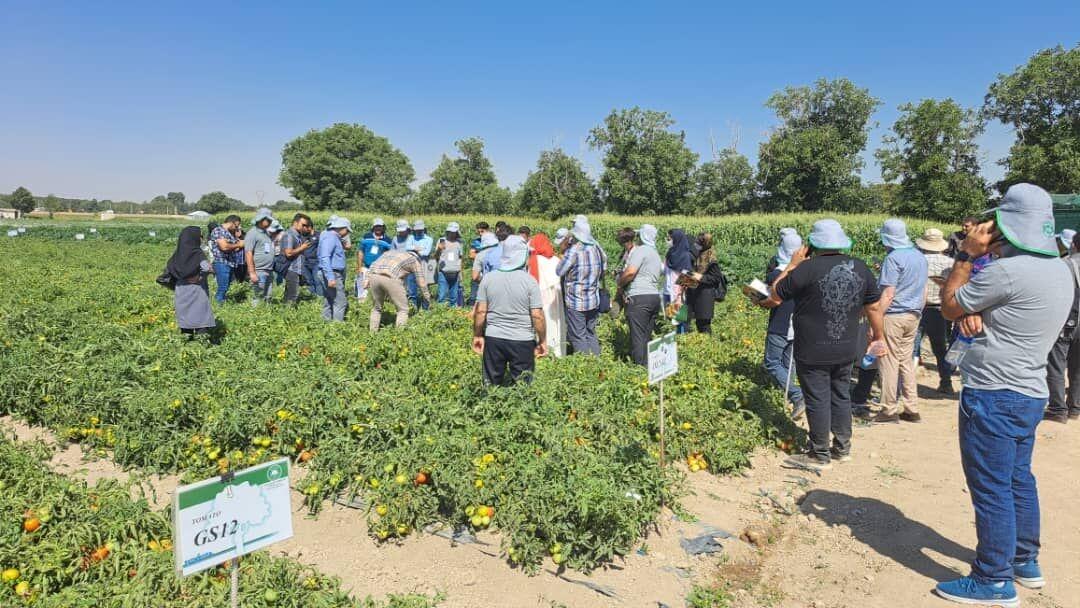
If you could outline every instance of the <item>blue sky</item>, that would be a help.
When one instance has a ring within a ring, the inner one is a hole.
[[[276,183],[283,143],[308,130],[339,122],[362,122],[409,155],[421,181],[460,137],[483,137],[502,184],[516,188],[534,165],[540,150],[558,145],[580,158],[595,176],[601,159],[583,143],[587,134],[613,108],[638,106],[671,112],[692,148],[705,158],[710,155],[710,135],[721,148],[738,132],[738,149],[755,161],[759,141],[776,121],[763,102],[783,86],[810,83],[819,77],[847,77],[882,100],[868,147],[872,152],[896,117],[898,104],[930,97],[950,97],[967,106],[978,106],[995,75],[1013,70],[1040,48],[1077,44],[1080,1],[1000,4],[988,2],[827,3],[823,2],[665,3],[612,2],[334,3],[55,3],[0,0],[0,193],[24,185],[37,194],[142,200],[175,189],[192,198],[219,189],[251,203],[262,190],[268,203],[288,194]],[[980,143],[985,176],[996,180],[1013,134],[993,123]],[[877,181],[880,173],[868,151],[865,178]]]

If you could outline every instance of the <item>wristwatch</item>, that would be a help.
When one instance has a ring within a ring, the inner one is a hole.
[[[954,259],[958,262],[966,262],[971,263],[972,257],[966,251],[960,250],[955,255]]]

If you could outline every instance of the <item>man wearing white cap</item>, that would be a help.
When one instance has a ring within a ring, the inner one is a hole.
[[[430,299],[423,268],[416,250],[392,250],[382,255],[368,270],[367,278],[368,288],[372,296],[373,306],[369,321],[369,328],[372,333],[380,329],[383,307],[386,301],[390,301],[396,309],[396,326],[400,328],[406,325],[409,317],[409,307],[405,286],[406,277],[413,277],[418,284],[420,294],[426,301]]]
[[[416,252],[420,259],[427,285],[435,284],[435,277],[436,261],[430,257],[434,247],[434,241],[426,232],[426,223],[421,219],[417,219],[413,224],[411,238],[413,242],[412,250]],[[419,311],[429,308],[430,298],[421,298],[418,293],[418,285],[415,279],[410,275],[406,283],[409,300]]]
[[[648,363],[647,347],[656,325],[656,320],[661,308],[660,283],[664,273],[662,261],[655,247],[657,232],[656,226],[645,223],[637,231],[638,242],[626,255],[623,270],[617,280],[619,287],[624,290],[626,300],[625,313],[629,329],[632,361],[646,367]]]
[[[364,234],[361,242],[361,246],[357,253],[357,261],[358,269],[369,268],[382,254],[391,249],[391,239],[386,233],[386,228],[385,223],[381,217],[377,217],[373,219],[372,230]]]
[[[464,250],[460,235],[460,225],[456,222],[450,222],[446,227],[445,236],[441,237],[438,243],[436,251],[436,257],[438,268],[438,301],[453,307],[458,306],[460,302],[462,261]]]
[[[879,232],[881,241],[888,253],[882,264],[881,275],[878,282],[881,290],[881,306],[885,311],[884,324],[888,353],[878,359],[882,391],[882,409],[871,421],[878,424],[922,421],[917,406],[917,380],[913,355],[915,338],[924,306],[928,276],[928,265],[926,257],[914,248],[902,219],[887,219]]]
[[[326,321],[343,321],[347,310],[348,302],[347,290],[345,285],[346,255],[342,241],[351,231],[351,223],[347,219],[335,216],[326,230],[320,236],[318,248],[319,254],[319,266],[324,282],[324,300],[322,315]]]
[[[1047,401],[1046,359],[1070,311],[1075,281],[1068,265],[1058,258],[1051,198],[1042,188],[1024,183],[1009,187],[996,209],[994,219],[975,226],[962,242],[942,292],[942,312],[947,319],[960,321],[961,334],[969,339],[954,342],[963,384],[958,425],[961,460],[974,509],[978,545],[970,576],[937,585],[937,593],[944,598],[968,604],[1015,606],[1019,603],[1013,580],[1028,588],[1041,588],[1045,583],[1037,560],[1040,546],[1039,499],[1031,464],[1036,429]],[[972,261],[989,253],[997,257],[974,274]]]
[[[415,246],[411,235],[408,221],[404,219],[398,219],[395,226],[396,234],[392,240],[392,250],[412,250]]]
[[[263,208],[256,212],[253,222],[253,228],[245,237],[245,258],[249,279],[252,285],[252,304],[256,306],[263,302],[269,302],[271,297],[272,277],[275,257],[273,237],[268,233],[268,229],[274,221],[270,210]]]
[[[479,287],[473,325],[473,350],[482,355],[484,380],[487,385],[505,386],[520,380],[531,382],[536,356],[544,357],[547,353],[546,330],[539,285],[526,270],[529,252],[526,242],[520,236],[511,235],[503,242],[501,259],[497,269],[483,280]]]
[[[1080,328],[1080,249],[1076,246],[1080,241],[1075,230],[1065,229],[1058,235],[1059,248],[1063,258],[1077,279],[1071,311],[1048,358],[1047,380],[1050,397],[1044,420],[1060,423],[1080,419]],[[1068,377],[1068,390],[1064,383]]]
[[[921,349],[921,338],[924,334],[929,338],[936,362],[939,379],[938,392],[947,395],[955,395],[951,380],[953,371],[946,361],[947,348],[952,331],[951,324],[942,316],[940,290],[953,263],[952,258],[943,253],[949,246],[942,231],[936,228],[927,228],[921,237],[916,239],[915,243],[926,259],[928,276],[925,303],[915,343],[915,359],[918,360]]]
[[[600,354],[600,345],[596,332],[596,328],[600,313],[600,294],[607,257],[600,245],[593,239],[589,224],[576,221],[571,236],[564,245],[565,255],[557,266],[557,274],[564,279],[564,295],[567,323],[567,338],[576,353]]]
[[[859,352],[862,314],[866,315],[872,331],[871,351],[880,353],[885,349],[880,292],[873,275],[864,262],[846,255],[853,243],[836,220],[826,219],[815,223],[808,238],[809,246],[800,248],[792,257],[787,267],[776,279],[770,296],[758,302],[762,307],[775,308],[788,300],[794,300],[794,355],[799,383],[805,399],[810,443],[807,453],[794,456],[784,462],[785,467],[822,471],[831,468],[833,459],[844,461],[850,460],[852,429],[850,390],[852,365],[863,353]]]

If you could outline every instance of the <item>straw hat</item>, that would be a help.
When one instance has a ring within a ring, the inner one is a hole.
[[[915,243],[918,248],[926,251],[939,253],[945,251],[948,247],[948,243],[944,237],[942,231],[936,228],[929,228],[924,231],[922,236],[916,239]]]

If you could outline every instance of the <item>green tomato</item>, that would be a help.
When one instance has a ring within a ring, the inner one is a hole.
[[[267,589],[264,593],[264,600],[268,603],[276,603],[279,599],[279,594],[276,590],[272,589]]]

